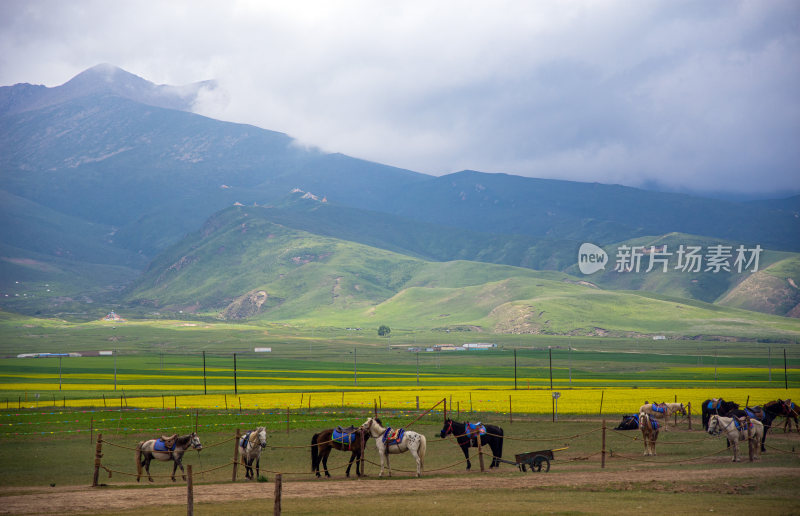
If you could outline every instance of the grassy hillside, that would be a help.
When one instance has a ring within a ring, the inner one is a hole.
[[[751,338],[792,338],[800,332],[800,321],[765,315],[671,297],[603,290],[561,272],[542,272],[516,267],[465,261],[433,262],[351,242],[288,228],[262,217],[266,210],[233,206],[209,220],[204,228],[156,260],[126,296],[127,302],[158,311],[184,311],[231,320],[246,319],[289,322],[302,325],[357,326],[376,327],[381,324],[418,328],[533,334],[617,335],[660,334],[675,336],[718,335]]]
[[[756,311],[794,317],[800,317],[800,257],[795,255],[776,262],[752,275],[735,286],[720,299],[720,304]]]

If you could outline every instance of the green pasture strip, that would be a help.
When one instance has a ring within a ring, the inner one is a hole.
[[[268,445],[261,457],[261,471],[270,479],[279,471],[287,482],[311,481],[309,444],[314,433],[339,424],[361,424],[370,411],[347,410],[341,411],[319,411],[291,416],[289,432],[279,417],[270,420],[271,414],[254,412],[220,414],[210,411],[200,412],[198,431],[204,446],[203,452],[187,452],[183,463],[193,465],[196,482],[229,482],[231,478],[235,430],[266,424],[268,431]],[[3,440],[14,445],[0,445],[0,482],[5,486],[85,485],[91,482],[95,442],[87,432],[70,434],[26,436]],[[556,452],[550,476],[563,471],[590,471],[601,475],[600,460],[602,419],[596,418],[573,418],[552,422],[549,417],[522,415],[511,424],[505,414],[477,413],[462,418],[500,425],[506,433],[502,456],[513,461],[514,454],[538,450],[567,448]],[[683,471],[694,468],[733,467],[723,438],[710,436],[698,428],[688,432],[685,423],[662,433],[657,446],[658,457],[642,458],[641,434],[637,431],[622,432],[611,430],[616,421],[607,421],[606,442],[606,470],[611,471],[643,467],[643,459],[654,461],[651,465]],[[133,411],[124,413],[121,426],[105,421],[102,465],[114,471],[112,479],[101,469],[100,482],[121,486],[135,486],[135,444],[174,429],[178,434],[194,429],[194,413]],[[462,453],[452,438],[442,439],[437,436],[442,428],[441,414],[434,414],[414,423],[410,429],[427,436],[427,451],[425,461],[426,476],[463,475],[465,470]],[[799,458],[790,450],[800,444],[800,435],[771,432],[766,443],[773,446],[754,467],[797,467]],[[406,411],[381,413],[383,424],[397,428],[411,423],[417,414]],[[410,453],[391,457],[395,477],[409,477],[414,467]],[[349,453],[333,452],[328,465],[334,478],[342,478]],[[172,465],[154,462],[151,466],[157,485],[173,485],[166,476]],[[164,422],[142,431],[133,426],[142,415],[165,415]],[[371,477],[377,476],[375,442],[367,442],[367,472]],[[513,466],[504,463],[497,474],[513,476],[524,475]],[[42,414],[54,424],[64,415]],[[473,448],[473,469],[480,468]],[[88,414],[77,415],[85,422]],[[96,411],[97,416],[113,417]]]

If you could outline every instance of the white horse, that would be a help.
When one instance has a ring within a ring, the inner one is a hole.
[[[653,408],[653,404],[647,403],[639,408],[639,413],[645,413],[651,417],[665,420],[664,421],[664,431],[667,431],[667,427],[668,417],[674,414],[679,413],[685,416],[687,413],[686,409],[683,403],[667,403],[655,404],[658,408],[664,410],[662,411]]]
[[[245,468],[246,478],[251,480],[259,477],[260,457],[262,450],[267,446],[266,435],[266,430],[263,426],[248,432],[245,436],[240,439],[239,445],[241,456],[241,461]],[[255,462],[255,478],[253,474],[253,462]]]
[[[643,455],[648,456],[655,456],[656,454],[655,447],[659,432],[658,421],[654,418],[652,418],[647,414],[642,411],[639,415],[639,426],[642,433],[644,444],[644,451]]]
[[[738,441],[748,440],[750,461],[759,459],[760,446],[761,440],[764,434],[764,428],[761,422],[752,418],[746,418],[738,419],[716,415],[712,415],[709,420],[708,433],[714,435],[718,435],[724,432],[733,449],[733,462],[740,461],[738,450]]]
[[[149,470],[151,460],[167,461],[171,460],[174,462],[171,478],[174,483],[176,481],[175,474],[178,466],[181,468],[183,480],[186,480],[185,471],[182,462],[182,458],[186,450],[191,447],[195,449],[199,452],[203,447],[197,434],[194,432],[191,434],[180,436],[174,435],[165,439],[166,435],[159,439],[154,439],[140,442],[136,449],[137,477],[137,483],[140,479],[142,466],[144,466],[150,482],[154,481]]]
[[[391,432],[391,428],[382,426],[380,419],[374,418],[369,418],[361,427],[375,439],[376,445],[381,461],[381,470],[379,476],[383,476],[384,464],[389,470],[389,476],[391,476],[391,469],[388,454],[395,454],[410,451],[416,461],[417,473],[417,477],[421,476],[426,448],[426,439],[424,435],[411,431],[404,431],[402,438],[398,443],[392,442],[387,443],[387,438]]]

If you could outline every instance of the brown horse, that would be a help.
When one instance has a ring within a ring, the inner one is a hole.
[[[655,446],[659,433],[659,423],[655,418],[651,418],[647,413],[641,412],[639,415],[639,426],[642,433],[644,444],[644,451],[643,455],[650,456],[656,456]]]
[[[768,412],[785,417],[784,430],[784,434],[788,431],[791,432],[791,424],[793,420],[798,433],[800,433],[800,424],[798,424],[798,416],[800,416],[800,408],[793,402],[789,399],[785,400],[778,399],[764,404],[763,409]]]
[[[316,473],[317,478],[321,477],[320,468],[321,462],[326,477],[330,477],[327,467],[327,460],[331,450],[350,451],[351,455],[345,475],[349,478],[351,468],[354,461],[356,461],[356,471],[358,478],[362,474],[360,469],[361,455],[365,445],[365,440],[370,437],[360,428],[343,429],[338,427],[334,429],[327,429],[313,435],[311,443],[312,470]],[[336,431],[336,439],[334,440],[334,431]]]

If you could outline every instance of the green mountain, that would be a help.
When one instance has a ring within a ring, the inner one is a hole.
[[[214,84],[205,83],[179,88],[155,84],[108,65],[100,65],[55,88],[22,84],[0,88],[0,244],[2,269],[0,307],[23,311],[51,310],[66,298],[122,302],[114,293],[151,263],[140,279],[126,290],[129,300],[144,306],[171,307],[234,318],[269,313],[285,318],[299,317],[304,306],[320,306],[336,292],[331,312],[378,306],[412,285],[416,275],[454,261],[481,277],[482,266],[457,261],[497,264],[483,282],[443,287],[468,288],[512,278],[503,265],[526,268],[532,278],[553,279],[535,269],[575,273],[577,249],[584,241],[610,248],[620,242],[710,243],[759,244],[765,249],[762,271],[754,275],[672,273],[628,276],[603,272],[586,279],[606,289],[639,290],[796,316],[795,286],[800,280],[790,265],[776,266],[800,250],[800,196],[776,201],[733,202],[608,185],[549,180],[465,171],[438,177],[302,147],[284,134],[247,125],[217,121],[188,112],[196,93]],[[303,263],[302,274],[283,255],[232,239],[215,246],[220,262],[203,270],[212,253],[201,238],[190,252],[182,239],[226,221],[235,203],[260,207],[248,213],[250,233],[263,226]],[[328,203],[285,203],[286,195],[297,188]],[[49,291],[60,293],[52,299],[36,293]]]
[[[350,326],[394,325],[404,327],[432,328],[512,333],[603,335],[712,335],[754,338],[793,338],[800,330],[800,321],[651,294],[602,290],[567,274],[467,261],[432,262],[366,245],[294,229],[269,220],[270,210],[262,208],[232,207],[211,218],[200,232],[195,233],[160,256],[125,295],[125,302],[156,311],[181,311],[231,320],[247,319]]]

